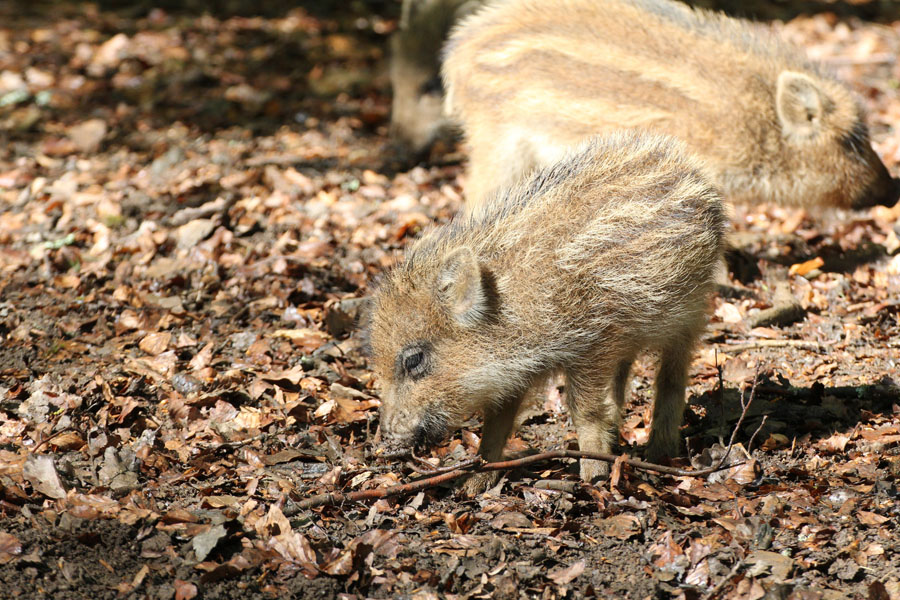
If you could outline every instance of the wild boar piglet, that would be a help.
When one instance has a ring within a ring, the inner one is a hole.
[[[473,12],[484,0],[403,0],[398,31],[391,36],[389,72],[393,96],[391,115],[391,136],[400,159],[404,161],[413,160],[426,153],[435,140],[457,133],[458,126],[444,115],[444,93],[440,72],[440,59],[441,49],[453,25],[462,17]]]
[[[807,60],[803,54],[760,26],[668,0],[495,0],[459,23],[447,43],[443,68],[449,113],[460,121],[471,152],[467,202],[469,209],[482,202],[493,188],[505,186],[537,167],[555,163],[570,145],[593,135],[625,127],[674,135],[704,160],[712,178],[730,202],[765,202],[808,207],[863,208],[877,204],[895,205],[900,188],[873,149],[861,105],[847,87]]]
[[[642,349],[660,350],[651,436],[645,454],[651,459],[678,454],[686,385],[693,347],[704,326],[715,271],[720,260],[726,219],[720,196],[682,144],[669,137],[626,132],[588,141],[557,163],[502,191],[471,213],[430,232],[412,246],[403,262],[388,272],[374,292],[368,320],[369,340],[381,391],[382,453],[395,458],[440,443],[475,412],[485,415],[479,454],[488,461],[499,459],[523,399],[544,389],[549,376],[564,375],[566,401],[582,450],[608,453],[615,444],[632,361]],[[587,459],[581,463],[581,477],[588,483],[607,474],[607,464]],[[469,479],[468,491],[480,490],[492,480],[490,475]]]

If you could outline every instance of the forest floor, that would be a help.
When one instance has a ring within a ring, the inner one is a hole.
[[[692,367],[685,432],[693,466],[709,465],[734,432],[742,462],[709,478],[664,476],[622,466],[606,486],[581,486],[574,464],[554,462],[508,472],[497,487],[474,499],[448,484],[405,496],[300,510],[297,502],[323,492],[371,490],[418,477],[403,466],[370,457],[377,424],[378,388],[352,329],[353,302],[426,226],[450,220],[461,205],[465,149],[449,148],[409,171],[392,170],[386,135],[390,101],[383,47],[397,16],[375,17],[359,2],[338,18],[297,9],[261,17],[108,10],[89,4],[11,2],[0,5],[0,596],[8,598],[513,598],[900,599],[900,208],[849,212],[754,206],[735,209],[735,229],[749,267],[714,299],[714,314]],[[754,2],[768,7],[772,26],[837,72],[866,103],[875,146],[895,176],[900,168],[900,16],[887,2],[805,2],[819,13],[790,14],[781,3]],[[509,444],[513,450],[569,448],[575,439],[557,393]],[[653,363],[638,363],[622,432],[623,453],[647,439]],[[756,315],[775,304],[778,283],[801,308],[791,323],[755,326]],[[445,465],[466,457],[477,447],[479,420],[434,453]],[[755,400],[739,421],[754,380]]]

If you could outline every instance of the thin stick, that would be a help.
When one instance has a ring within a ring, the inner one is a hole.
[[[752,445],[757,435],[761,430],[765,424],[767,420],[768,415],[764,415],[759,425],[752,435],[748,443],[747,450],[749,453],[752,449]]]
[[[274,434],[264,433],[243,440],[224,442],[211,442],[198,444],[203,451],[212,451],[226,449],[237,449],[252,444],[256,442],[266,440]]]
[[[439,467],[434,467],[419,457],[415,457],[418,461],[422,461],[422,464],[430,466],[431,468],[427,470],[418,466],[411,461],[407,461],[407,465],[415,472],[419,474],[426,474],[432,476],[449,472],[458,469],[464,469],[481,464],[481,459],[478,457],[464,460],[456,464]]]
[[[729,573],[709,592],[705,598],[705,600],[711,600],[718,596],[740,571],[744,566],[743,560],[738,560]]]
[[[759,379],[759,364],[757,364],[756,371],[751,389],[750,395],[746,403],[744,400],[744,390],[742,390],[740,399],[742,410],[737,423],[733,429],[726,451],[716,465],[716,470],[721,469],[729,456],[738,433],[750,407],[754,400]]]
[[[302,510],[325,505],[337,505],[349,501],[370,500],[409,494],[442,484],[464,476],[472,472],[507,470],[536,463],[567,458],[599,460],[612,463],[621,458],[616,455],[569,450],[556,450],[510,460],[484,463],[480,457],[468,460],[458,465],[454,465],[453,469],[444,473],[409,483],[348,493],[338,492],[322,494],[310,497],[294,505],[283,508],[285,516],[293,516]],[[683,477],[703,477],[721,470],[720,466],[699,470],[688,470],[656,464],[625,457],[622,462],[638,469]]]
[[[725,430],[726,421],[724,403],[724,388],[723,367],[718,361],[718,347],[714,349],[715,355],[715,365],[717,373],[718,383],[718,397],[720,424],[720,432]],[[718,436],[720,445],[725,441],[721,434]]]
[[[750,350],[766,348],[793,347],[800,349],[819,351],[823,350],[823,345],[816,342],[811,342],[803,340],[758,340],[758,341],[741,344],[729,345],[723,346],[719,349],[726,353],[741,352]]]
[[[411,470],[420,475],[433,475],[438,474],[435,466],[431,464],[424,458],[416,456],[414,452],[411,452],[409,458],[406,462],[406,464]]]
[[[411,494],[427,488],[436,486],[462,476],[468,472],[466,469],[457,469],[443,474],[409,483],[349,493],[336,492],[316,495],[283,509],[283,514],[289,517],[294,516],[302,510],[325,505],[338,505],[348,501],[355,501],[377,499],[394,496]]]
[[[70,426],[63,429],[54,433],[48,437],[42,440],[30,450],[32,453],[36,452],[39,448],[65,433],[72,432],[78,432],[75,428]]]

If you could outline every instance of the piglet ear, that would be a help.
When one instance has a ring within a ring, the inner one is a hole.
[[[833,108],[833,102],[812,78],[802,73],[787,71],[783,71],[778,77],[776,93],[776,110],[783,132],[789,136],[803,138],[811,137],[821,131],[824,125],[823,119]]]
[[[489,312],[490,304],[489,291],[486,286],[481,268],[473,252],[468,248],[463,247],[453,251],[444,260],[438,275],[436,284],[438,300],[447,308],[457,322],[464,326],[474,326],[486,318]]]

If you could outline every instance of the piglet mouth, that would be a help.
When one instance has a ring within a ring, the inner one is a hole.
[[[376,449],[375,456],[388,459],[401,459],[416,458],[415,454],[427,451],[442,443],[450,434],[447,416],[442,412],[432,407],[426,410],[417,424],[409,431],[395,437],[389,434]]]
[[[375,451],[375,455],[378,457],[390,460],[400,460],[410,458],[413,454],[413,450],[412,446],[401,444],[397,442],[386,442],[379,446]]]

